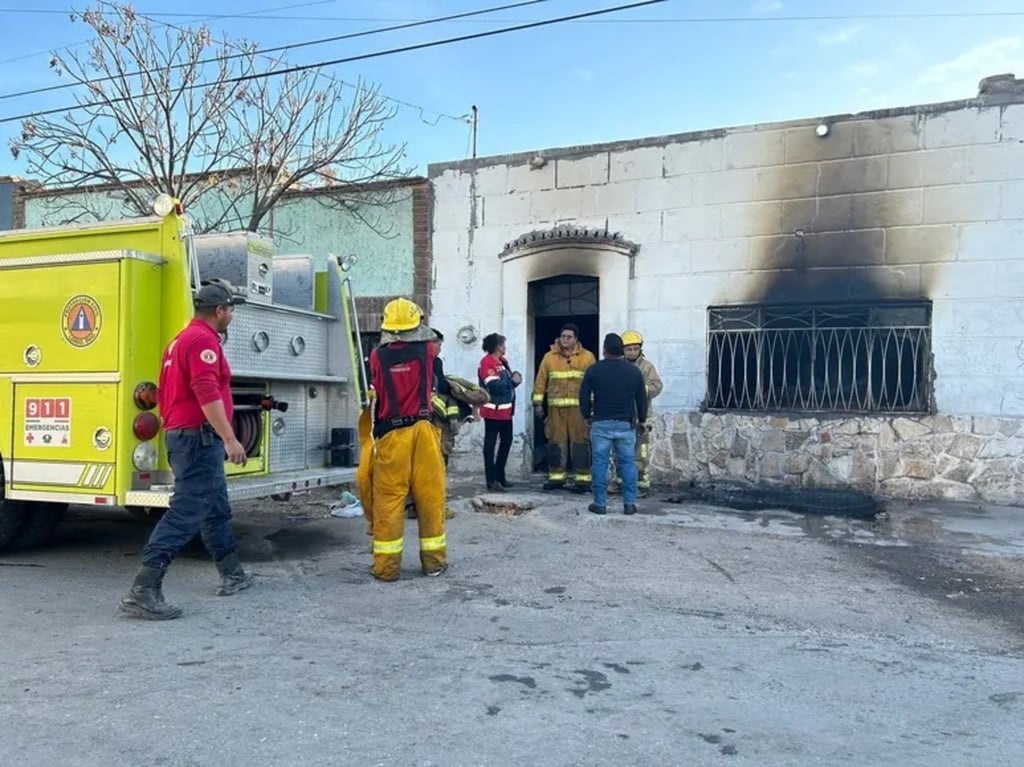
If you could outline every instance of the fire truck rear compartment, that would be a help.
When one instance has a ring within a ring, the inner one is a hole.
[[[358,418],[358,397],[351,389],[350,337],[345,322],[346,308],[338,280],[321,280],[322,293],[316,296],[317,279],[311,256],[272,256],[272,246],[256,235],[240,233],[224,235],[204,235],[195,238],[195,252],[201,279],[223,278],[246,290],[247,303],[235,307],[233,321],[222,337],[223,351],[231,366],[235,433],[247,452],[246,466],[227,465],[229,496],[233,499],[281,496],[318,487],[354,482],[356,456],[348,444],[338,447]],[[127,505],[166,507],[171,489],[170,483],[129,491]]]
[[[16,382],[13,388],[13,436],[8,478],[13,499],[56,502],[116,504],[117,466],[123,452],[129,459],[134,445],[117,445],[115,438],[119,415],[118,387],[117,383],[67,382]]]

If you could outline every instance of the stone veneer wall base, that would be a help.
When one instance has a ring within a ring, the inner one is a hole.
[[[883,499],[911,499],[978,500],[993,503],[1024,505],[1024,419],[976,415],[809,417],[788,417],[690,411],[658,414],[651,450],[652,482],[667,488],[722,479],[761,485],[812,487],[852,487]],[[452,460],[452,470],[482,474],[482,425],[474,424],[462,427]],[[523,461],[523,434],[516,437],[509,463],[510,474],[530,475]]]

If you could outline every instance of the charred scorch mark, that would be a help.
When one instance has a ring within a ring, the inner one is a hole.
[[[926,236],[907,228],[923,224],[924,194],[920,188],[889,189],[889,155],[853,157],[854,143],[885,146],[888,126],[871,121],[860,120],[833,124],[828,136],[819,138],[811,125],[786,132],[786,152],[791,164],[767,170],[757,177],[756,192],[759,200],[778,201],[750,206],[753,230],[768,235],[752,239],[751,266],[757,273],[740,301],[763,303],[866,301],[893,299],[922,299],[929,295],[939,271],[938,263],[954,258],[958,235],[956,227],[928,227]],[[921,163],[936,162],[922,158]]]
[[[905,162],[916,153],[852,157],[855,145],[886,146],[886,126],[866,119],[833,125],[828,136],[819,139],[811,126],[786,131],[786,155],[792,164],[755,172],[755,198],[768,201],[742,206],[740,214],[751,218],[740,227],[762,234],[751,239],[751,273],[740,292],[722,303],[760,308],[756,316],[727,318],[713,327],[709,340],[709,390],[706,405],[711,409],[818,412],[933,412],[929,297],[944,262],[956,256],[958,226],[924,226],[925,190],[915,187],[888,190],[890,162]],[[935,162],[920,156],[915,162]]]
[[[798,226],[792,234],[756,239],[753,244],[755,269],[759,270],[753,289],[746,299],[752,303],[770,304],[917,299],[923,296],[920,265],[884,265],[885,232],[880,229],[860,231],[814,232]]]

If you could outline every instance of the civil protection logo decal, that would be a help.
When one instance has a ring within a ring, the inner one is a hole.
[[[102,326],[102,316],[99,304],[89,295],[80,294],[73,297],[65,304],[62,314],[62,330],[65,340],[71,345],[78,348],[83,348],[92,344],[98,336]]]

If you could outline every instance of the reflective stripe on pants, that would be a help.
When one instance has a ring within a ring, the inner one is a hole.
[[[572,474],[577,481],[590,482],[590,456],[589,431],[578,407],[550,407],[545,422],[545,435],[548,445],[548,480],[554,482],[564,482],[567,478],[567,463],[572,460]]]
[[[421,566],[425,574],[441,569],[447,564],[445,525],[445,468],[437,432],[432,424],[423,420],[389,432],[376,441],[376,450],[365,451],[360,459],[370,461],[370,493],[372,508],[367,514],[373,537],[373,575],[382,580],[394,580],[399,577],[402,554],[406,498],[411,494],[415,503],[419,529]]]

